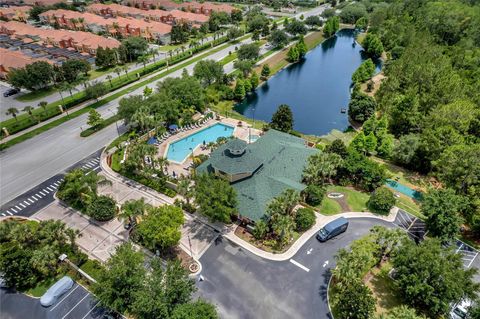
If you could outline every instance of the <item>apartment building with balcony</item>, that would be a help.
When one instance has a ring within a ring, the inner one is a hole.
[[[39,15],[40,19],[44,22],[62,28],[77,30],[87,30],[99,34],[107,34],[118,37],[140,36],[149,41],[155,41],[164,44],[170,43],[171,25],[160,22],[152,21],[146,21],[141,19],[127,18],[120,16],[109,18],[102,17],[88,12],[83,13],[74,11],[58,9],[60,10],[50,10]]]

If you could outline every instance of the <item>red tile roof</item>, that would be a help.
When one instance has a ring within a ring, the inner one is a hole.
[[[29,6],[12,6],[10,7],[4,8],[0,8],[0,17],[3,17],[9,20],[13,19],[14,18],[18,15],[23,15],[28,18],[28,12],[33,8]]]
[[[20,51],[11,51],[7,49],[0,48],[0,66],[8,72],[12,69],[22,68],[29,64],[39,61],[45,61],[51,63],[53,63],[47,59],[43,58],[33,58],[28,56],[24,54]]]
[[[47,43],[51,41],[58,43],[62,41],[70,41],[79,46],[86,46],[91,49],[97,49],[98,47],[109,48],[115,48],[120,46],[120,42],[116,39],[104,37],[87,32],[80,31],[58,30],[48,30],[34,27],[27,24],[13,21],[5,22],[0,22],[0,33],[11,34],[22,37],[30,37],[39,38]]]
[[[107,28],[113,27],[115,23],[120,27],[125,28],[137,28],[144,32],[149,31],[157,34],[164,35],[169,34],[172,27],[169,25],[164,23],[153,21],[149,22],[139,19],[121,17],[121,16],[113,18],[106,18],[90,13],[82,13],[74,11],[59,9],[61,10],[50,10],[39,15],[46,18],[49,17],[63,18],[68,20],[75,19],[83,19],[85,25],[94,24],[106,27]]]

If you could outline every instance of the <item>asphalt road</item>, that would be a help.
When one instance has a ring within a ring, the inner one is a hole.
[[[0,217],[17,216],[29,217],[48,205],[54,201],[54,194],[61,182],[62,182],[66,172],[76,168],[81,168],[87,171],[92,170],[96,172],[100,171],[100,157],[102,148],[71,166],[36,186],[33,187],[24,193],[4,204],[0,206]]]
[[[88,114],[84,114],[12,147],[0,153],[0,204],[2,205],[12,200],[34,186],[35,186],[63,171],[78,161],[88,156],[95,151],[111,142],[118,134],[116,128],[113,124],[90,136],[85,138],[80,137],[81,130],[88,127],[87,123]],[[233,44],[218,52],[211,54],[207,59],[221,60],[243,43],[251,43],[251,38],[236,44]],[[120,97],[97,109],[104,118],[110,117],[116,111]],[[183,69],[171,73],[167,77],[177,77],[181,76]],[[227,73],[233,71],[233,63],[229,63],[224,68]],[[144,86],[126,95],[142,94]],[[325,9],[325,5],[311,10],[317,14]],[[191,74],[196,62],[184,68]],[[147,85],[152,88],[156,88],[156,83],[163,80],[164,78]],[[118,122],[120,134],[126,129]],[[267,48],[263,47],[261,53],[265,53]],[[303,12],[304,16],[308,16],[309,12]]]
[[[349,227],[346,232],[322,244],[312,236],[291,259],[286,261],[272,261],[261,258],[249,252],[225,239],[216,242],[199,258],[203,268],[202,275],[205,281],[198,281],[197,285],[199,289],[198,296],[206,299],[215,304],[222,318],[236,319],[263,318],[273,318],[277,319],[290,318],[323,319],[330,318],[326,294],[331,269],[335,268],[335,261],[334,257],[340,248],[348,247],[352,241],[366,235],[374,225],[382,225],[386,227],[399,227],[409,232],[410,237],[415,238],[421,230],[421,223],[402,211],[393,223],[370,218],[361,218],[349,219]],[[454,248],[457,253],[461,254],[466,268],[473,267],[480,268],[480,262],[477,251],[464,246],[459,242]],[[402,224],[406,218],[412,218],[408,223]],[[480,282],[478,274],[474,280]]]
[[[310,238],[291,260],[278,262],[263,259],[231,243],[225,239],[209,248],[200,259],[203,267],[202,274],[205,280],[197,283],[200,296],[216,304],[222,318],[242,319],[257,318],[303,318],[310,319],[317,318],[321,319],[330,318],[326,298],[326,291],[331,269],[335,266],[334,256],[339,249],[347,246],[354,240],[359,238],[368,233],[371,227],[380,224],[391,228],[392,224],[374,219],[350,219],[350,224],[348,230],[339,236],[325,243],[318,242],[314,237]]]
[[[6,289],[0,287],[1,318],[4,319],[99,319],[104,317],[106,310],[100,306],[94,296],[81,286],[75,283],[71,289],[59,298],[56,303],[49,307],[43,307],[40,303],[39,299],[30,297],[20,293]]]

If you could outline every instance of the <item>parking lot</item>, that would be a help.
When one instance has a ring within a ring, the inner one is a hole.
[[[402,210],[399,210],[395,220],[393,223],[397,226],[407,231],[410,236],[415,240],[422,240],[427,233],[425,223],[421,220],[414,216]],[[470,268],[475,263],[479,253],[477,250],[465,243],[459,240],[456,240],[454,249],[456,253],[462,254],[462,260],[465,268]]]
[[[0,292],[2,319],[23,319],[27,318],[44,319],[97,319],[104,318],[105,313],[107,312],[105,308],[100,307],[98,302],[90,292],[80,285],[76,283],[67,293],[60,297],[56,303],[49,307],[44,307],[40,305],[39,299],[29,297],[23,294],[7,290],[2,288]]]

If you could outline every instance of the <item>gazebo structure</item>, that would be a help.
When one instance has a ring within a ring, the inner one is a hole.
[[[303,139],[292,135],[271,129],[251,145],[239,139],[234,139],[222,145],[211,154],[210,158],[197,168],[198,173],[209,172],[228,180],[237,193],[238,209],[241,216],[251,222],[256,222],[264,216],[267,205],[275,197],[287,189],[302,191],[306,186],[301,183],[303,170],[309,156],[316,153],[315,149],[308,147]]]

